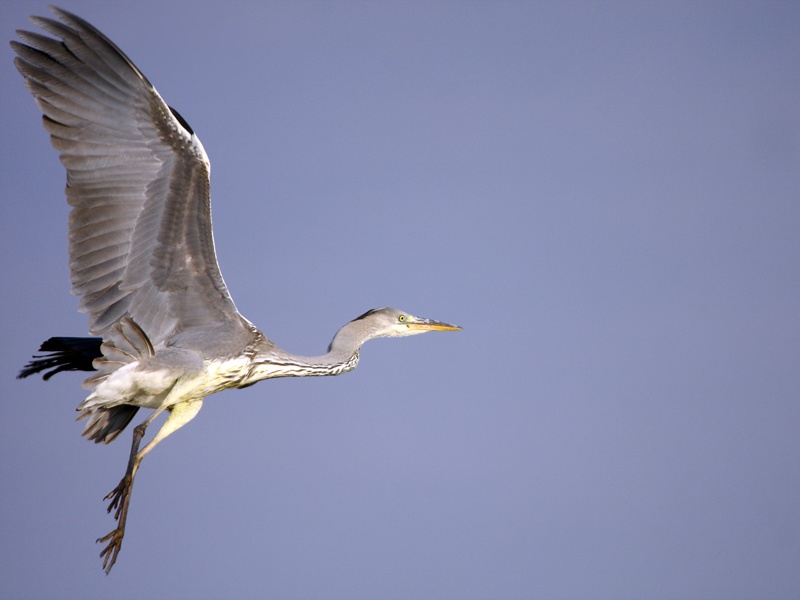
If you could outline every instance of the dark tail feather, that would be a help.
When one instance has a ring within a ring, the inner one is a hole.
[[[89,422],[82,433],[88,440],[92,440],[96,443],[103,443],[107,444],[115,439],[125,428],[137,413],[139,407],[125,404],[110,408],[98,409],[91,413],[85,412],[76,420],[90,418]]]
[[[92,364],[93,359],[103,356],[100,347],[103,340],[99,337],[53,337],[44,342],[38,351],[50,353],[46,356],[35,356],[19,373],[17,378],[24,378],[39,372],[52,369],[43,375],[43,379],[47,380],[57,373],[65,370],[88,371],[96,370]],[[129,422],[132,415],[125,422]]]

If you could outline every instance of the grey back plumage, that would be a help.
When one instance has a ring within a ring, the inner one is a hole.
[[[63,10],[51,8],[60,21],[31,16],[33,22],[59,40],[24,31],[17,32],[24,43],[12,42],[17,66],[43,114],[44,125],[67,170],[67,197],[72,209],[69,219],[69,245],[72,292],[81,297],[80,310],[89,314],[90,333],[102,336],[124,317],[131,317],[144,329],[154,345],[178,338],[200,350],[224,354],[226,350],[215,347],[220,341],[239,350],[252,338],[252,326],[239,315],[220,273],[214,249],[209,196],[209,161],[199,140],[178,120],[151,84],[112,42],[82,19]]]

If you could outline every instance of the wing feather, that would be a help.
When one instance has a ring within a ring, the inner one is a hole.
[[[90,333],[104,336],[125,317],[134,319],[153,343],[189,343],[203,351],[219,353],[222,345],[239,352],[250,338],[252,327],[237,311],[219,271],[213,241],[209,195],[209,161],[199,140],[173,113],[146,78],[112,42],[84,20],[65,11],[51,7],[58,20],[31,16],[31,21],[57,40],[34,32],[17,32],[24,43],[12,42],[17,67],[43,115],[44,126],[67,171],[67,201],[73,208],[69,217],[70,269],[73,294],[83,296],[78,309],[89,314]]]

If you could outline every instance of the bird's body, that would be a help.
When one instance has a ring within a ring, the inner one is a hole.
[[[306,358],[283,351],[238,312],[219,271],[211,228],[209,160],[197,136],[185,120],[167,104],[135,65],[102,33],[75,15],[52,7],[59,21],[33,16],[30,20],[57,39],[18,30],[24,44],[12,41],[16,65],[44,115],[43,123],[67,170],[67,199],[72,208],[69,219],[69,245],[72,292],[82,298],[78,309],[89,314],[90,338],[51,338],[40,348],[50,355],[37,358],[20,373],[21,377],[52,368],[45,378],[63,370],[96,370],[83,384],[92,393],[78,406],[79,418],[88,420],[82,433],[95,442],[111,442],[143,407],[154,410],[134,431],[129,464],[122,482],[107,497],[119,525],[100,541],[109,543],[101,554],[107,573],[115,562],[124,533],[134,476],[142,459],[159,441],[195,417],[206,396],[229,388],[242,387],[273,377],[338,375],[356,368],[362,343],[375,337],[394,337],[459,327],[415,317],[393,308],[372,309],[338,330],[324,355]],[[171,415],[153,439],[142,450],[138,449],[148,425],[165,410]]]
[[[278,377],[323,376],[338,375],[352,370],[358,365],[360,345],[369,338],[369,331],[354,327],[350,323],[338,331],[325,355],[308,357],[291,354],[280,349],[251,324],[251,342],[225,356],[207,356],[190,346],[184,347],[164,342],[150,351],[144,343],[140,352],[135,349],[135,334],[143,335],[132,320],[126,320],[112,331],[111,339],[103,344],[104,358],[94,362],[99,372],[85,381],[85,387],[95,386],[93,392],[77,409],[85,413],[84,419],[91,416],[92,412],[125,404],[152,409],[171,406],[179,402],[198,400],[222,390],[249,386],[261,380]],[[108,375],[103,369],[106,362],[110,362],[113,369]],[[396,312],[405,316],[401,311],[385,308],[376,310]],[[137,359],[123,364],[129,357]],[[168,394],[172,394],[172,400],[166,400]],[[117,361],[109,361],[116,354]]]

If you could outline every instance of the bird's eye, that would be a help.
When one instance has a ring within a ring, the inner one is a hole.
[[[398,321],[401,322],[405,322],[406,318],[406,316],[405,315],[401,315],[398,317]]]

